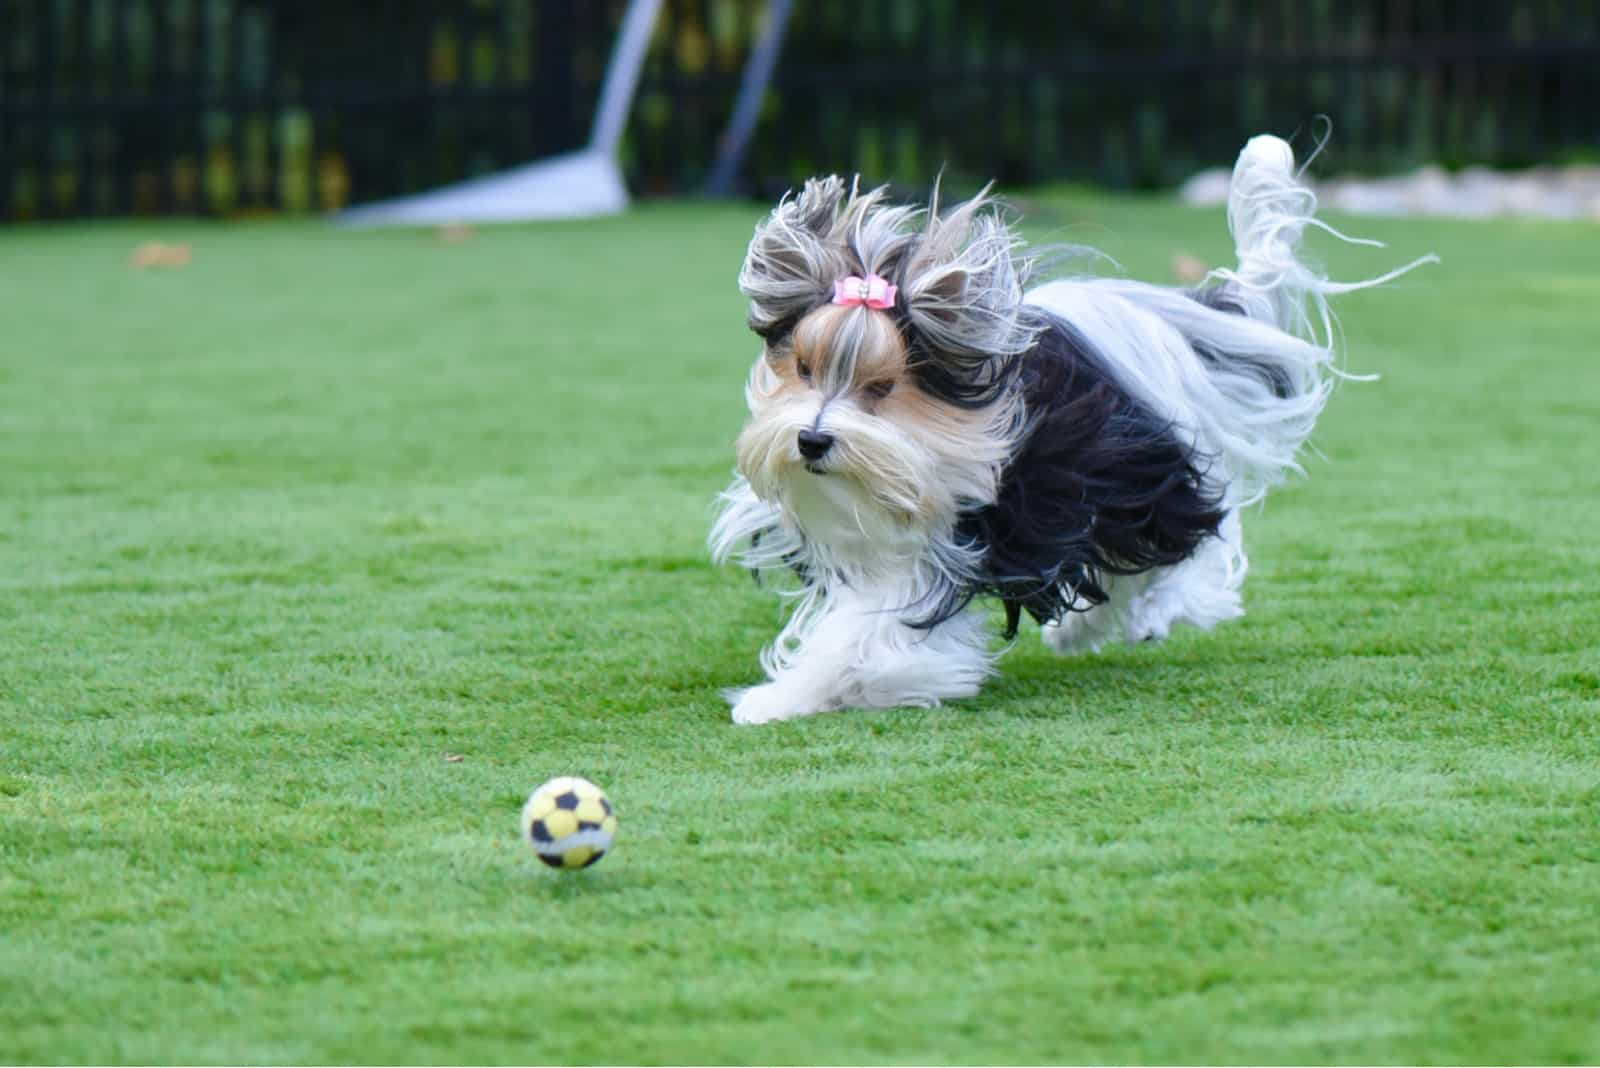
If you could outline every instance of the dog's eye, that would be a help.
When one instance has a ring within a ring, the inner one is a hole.
[[[810,381],[812,376],[812,370],[809,361],[796,357],[796,370],[799,377],[804,381]]]
[[[871,399],[875,401],[881,401],[893,391],[895,383],[892,379],[872,383],[864,387],[863,392]]]

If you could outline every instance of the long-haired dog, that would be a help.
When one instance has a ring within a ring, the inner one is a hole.
[[[1095,649],[1108,640],[1157,641],[1182,622],[1205,628],[1240,615],[1246,564],[1239,513],[1292,471],[1336,378],[1327,295],[1386,281],[1334,284],[1306,263],[1297,250],[1316,208],[1285,141],[1263,135],[1245,146],[1233,174],[1227,215],[1240,261],[1191,291],[1105,278],[1058,280],[1024,291],[1032,263],[995,203],[984,194],[947,212],[891,205],[883,189],[862,193],[834,177],[810,181],[757,228],[739,278],[752,329],[765,343],[745,387],[750,417],[737,443],[737,470],[709,542],[719,562],[737,553],[754,572],[798,575],[791,616],[761,660],[769,682],[730,694],[736,723],[760,723],[849,706],[930,705],[975,693],[996,659],[980,596],[1002,601],[1010,639],[1024,610],[1042,625],[1044,640],[1059,652]]]

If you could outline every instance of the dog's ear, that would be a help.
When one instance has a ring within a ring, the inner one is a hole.
[[[798,196],[786,196],[756,229],[739,277],[740,290],[751,302],[749,319],[752,329],[770,339],[790,325],[811,308],[827,299],[834,279],[844,273],[840,251],[828,240],[850,189],[838,175],[808,180]]]
[[[986,191],[940,217],[936,205],[930,209],[927,225],[906,263],[902,284],[908,321],[928,348],[928,358],[947,360],[957,369],[969,369],[995,358],[1013,356],[1030,348],[1038,329],[1023,312],[1023,290],[1029,263],[1015,255],[1022,244]]]

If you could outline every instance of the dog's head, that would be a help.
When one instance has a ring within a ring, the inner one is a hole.
[[[756,230],[738,281],[750,303],[749,324],[764,343],[746,389],[751,416],[738,442],[738,467],[759,496],[783,507],[810,537],[826,542],[854,533],[871,538],[875,529],[923,528],[952,520],[961,509],[992,502],[1001,466],[1019,429],[1020,406],[1014,370],[1040,328],[1021,302],[1027,263],[1016,256],[1019,243],[992,200],[982,195],[941,215],[936,196],[927,208],[891,205],[883,188],[862,193],[831,177],[809,181],[798,196],[786,197]]]

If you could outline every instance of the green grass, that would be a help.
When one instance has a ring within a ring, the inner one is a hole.
[[[1572,1062],[1600,1060],[1600,354],[1600,232],[1588,226],[1353,221],[1392,251],[1324,249],[1347,276],[1437,250],[1444,264],[1342,304],[1352,367],[1384,378],[1343,388],[1326,415],[1311,473],[1246,520],[1254,566],[1245,621],[1154,647],[1058,661],[1028,628],[982,697],[937,710],[837,714],[756,730],[730,727],[718,690],[751,681],[779,610],[741,574],[706,564],[702,538],[731,463],[750,344],[733,281],[755,208],[650,206],[623,220],[489,230],[458,246],[418,233],[346,234],[312,224],[94,226],[7,230],[0,241],[0,1062],[1055,1061]],[[1029,198],[1032,237],[1100,244],[1137,276],[1164,279],[1175,250],[1221,261],[1229,248],[1220,212],[1062,192]],[[567,772],[605,784],[623,819],[615,855],[577,878],[544,871],[516,838],[517,807],[532,785]],[[148,238],[194,241],[196,261],[184,271],[132,273],[126,254]]]

